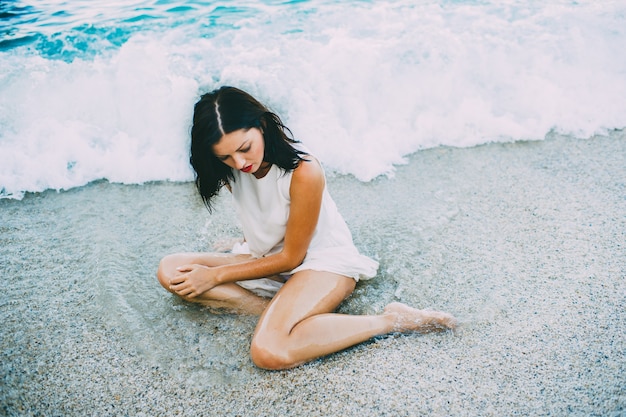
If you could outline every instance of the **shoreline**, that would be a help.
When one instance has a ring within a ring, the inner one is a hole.
[[[0,408],[6,415],[335,415],[349,416],[484,415],[626,415],[626,262],[623,245],[626,240],[626,132],[620,130],[585,140],[551,135],[546,140],[482,145],[474,148],[437,148],[416,152],[393,175],[362,183],[349,176],[329,174],[328,187],[363,253],[380,261],[378,277],[362,283],[338,311],[363,314],[380,313],[387,302],[399,300],[421,308],[434,308],[454,313],[463,324],[457,334],[388,335],[289,371],[269,372],[253,367],[246,352],[256,319],[231,315],[218,316],[170,297],[157,284],[153,273],[161,256],[177,250],[210,250],[215,243],[239,234],[227,197],[220,198],[216,212],[209,216],[190,183],[150,183],[139,186],[112,184],[102,181],[71,190],[27,194],[23,200],[0,200],[0,270],[8,282],[0,298],[0,317],[4,325],[0,338],[1,385]]]

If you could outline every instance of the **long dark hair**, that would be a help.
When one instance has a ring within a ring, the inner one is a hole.
[[[212,146],[220,141],[223,135],[242,129],[258,128],[262,131],[265,144],[264,161],[275,164],[286,171],[294,170],[303,159],[304,153],[294,148],[291,144],[299,142],[293,138],[290,130],[285,126],[277,115],[273,113],[249,94],[237,88],[225,86],[208,93],[204,94],[195,105],[191,135],[191,151],[190,162],[196,174],[195,184],[207,208],[212,210],[211,201],[218,193],[221,187],[235,180],[232,169],[214,155]]]

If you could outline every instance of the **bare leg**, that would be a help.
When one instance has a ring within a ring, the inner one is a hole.
[[[202,304],[211,308],[253,315],[260,315],[268,305],[270,300],[266,298],[260,297],[234,283],[230,283],[215,287],[199,296],[190,299],[181,297],[188,301]],[[178,274],[177,267],[187,264],[201,264],[209,267],[248,261],[250,256],[215,253],[182,253],[167,256],[161,260],[157,274],[160,284],[171,293],[169,281]]]
[[[376,336],[393,332],[427,331],[434,327],[453,328],[455,324],[453,317],[446,313],[417,310],[400,303],[389,304],[382,315],[356,316],[330,313],[354,290],[355,283],[352,279],[332,273],[313,271],[302,271],[291,277],[270,303],[261,317],[256,329],[251,348],[252,359],[257,366],[268,369],[281,369],[290,368],[319,357],[347,348]]]

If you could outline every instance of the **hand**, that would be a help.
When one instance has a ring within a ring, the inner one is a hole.
[[[180,273],[170,281],[170,290],[182,297],[189,298],[193,298],[201,294],[210,290],[214,287],[218,285],[214,271],[214,269],[203,265],[195,264],[179,266],[176,270]]]

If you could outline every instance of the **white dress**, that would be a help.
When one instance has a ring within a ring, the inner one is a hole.
[[[249,253],[257,258],[276,253],[282,249],[290,207],[290,195],[289,191],[293,172],[286,172],[274,164],[263,178],[258,179],[252,175],[233,170],[235,181],[230,184],[236,211],[242,226]],[[375,277],[378,266],[377,262],[359,253],[353,242],[351,233],[325,186],[323,192],[321,208],[317,225],[306,255],[301,265],[291,271],[285,271],[284,274],[291,275],[299,271],[308,270],[326,271],[350,277],[356,280]],[[251,289],[259,283],[244,281],[238,282],[242,287]]]

